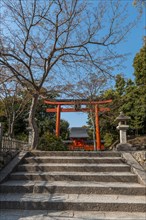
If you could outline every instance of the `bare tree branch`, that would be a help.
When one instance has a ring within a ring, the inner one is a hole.
[[[134,25],[136,21],[128,22],[128,18],[129,14],[127,10],[127,5],[119,0],[115,1],[114,0],[108,1],[96,1],[91,6],[89,1],[67,0],[40,0],[22,0],[1,0],[2,4],[2,31],[0,43],[1,56],[0,59],[0,65],[5,66],[19,82],[24,87],[29,91],[32,96],[32,104],[29,117],[31,126],[34,133],[35,133],[36,124],[34,118],[38,98],[41,94],[41,89],[43,86],[48,87],[48,85],[56,86],[58,81],[65,85],[68,80],[71,85],[74,80],[74,84],[86,77],[86,73],[89,68],[93,68],[93,72],[96,73],[97,80],[102,75],[103,78],[111,76],[114,68],[121,63],[123,56],[120,51],[116,51],[116,46],[123,40]]]

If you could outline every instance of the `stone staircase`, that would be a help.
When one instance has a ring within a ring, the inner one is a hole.
[[[44,152],[36,151],[27,155],[10,175],[8,179],[0,185],[1,192],[0,197],[0,201],[1,213],[0,211],[1,220],[13,219],[42,220],[69,220],[74,219],[78,220],[115,219],[121,219],[125,220],[129,219],[142,220],[146,219],[146,187],[138,182],[138,177],[131,170],[130,166],[125,163],[120,152]]]

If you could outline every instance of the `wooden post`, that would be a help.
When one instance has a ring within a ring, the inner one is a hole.
[[[59,137],[60,135],[60,114],[61,108],[59,104],[57,107],[56,121],[56,136]]]
[[[100,135],[99,120],[99,109],[97,103],[95,106],[95,119],[96,133],[96,150],[101,150],[101,142]]]

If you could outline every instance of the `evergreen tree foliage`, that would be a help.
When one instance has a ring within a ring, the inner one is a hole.
[[[109,112],[100,113],[100,125],[101,137],[105,142],[105,146],[110,146],[113,142],[119,138],[118,130],[117,132],[116,128],[117,124],[114,119],[118,116],[121,111],[123,111],[125,115],[130,116],[129,124],[130,126],[128,132],[129,135],[142,135],[146,134],[146,45],[144,45],[140,51],[135,57],[133,63],[135,80],[125,79],[121,74],[117,74],[115,78],[115,84],[114,88],[106,90],[102,93],[100,97],[97,97],[97,99],[103,99],[101,100],[111,99],[113,100],[109,107],[110,107],[111,111]],[[90,136],[92,138],[93,127],[91,124],[91,120],[88,120],[88,125]]]
[[[137,53],[134,59],[133,68],[134,66],[134,71],[135,81],[137,85],[142,85],[140,86],[145,85],[146,87],[146,42],[145,44],[141,49],[139,53]]]
[[[123,95],[123,94],[125,90],[125,79],[120,75],[122,74],[118,74],[116,77],[115,87],[116,91],[119,95]]]

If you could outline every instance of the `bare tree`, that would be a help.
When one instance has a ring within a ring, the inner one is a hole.
[[[21,116],[24,112],[25,111],[27,111],[29,105],[28,104],[31,97],[30,96],[28,92],[23,89],[19,83],[14,80],[13,81],[14,76],[13,78],[9,76],[7,79],[6,75],[8,74],[6,74],[2,81],[1,79],[0,84],[0,100],[3,106],[3,111],[7,121],[8,127],[8,136],[12,138],[14,134],[14,126],[16,122]],[[2,70],[1,73],[4,73]]]
[[[41,87],[50,86],[54,85],[62,80],[60,76],[71,81],[75,81],[75,69],[78,73],[79,68],[83,74],[84,68],[92,67],[105,76],[111,75],[114,68],[120,64],[123,54],[117,52],[116,47],[126,36],[136,22],[129,23],[127,19],[129,15],[127,10],[127,6],[124,2],[111,0],[107,1],[101,0],[93,2],[80,0],[1,0],[1,19],[2,17],[0,47],[1,53],[0,64],[7,67],[11,71],[13,75],[30,93],[32,97],[32,101],[29,113],[29,123],[32,129],[32,148],[37,147],[38,141],[38,137],[37,126],[35,120],[35,113],[39,96],[41,95]]]

